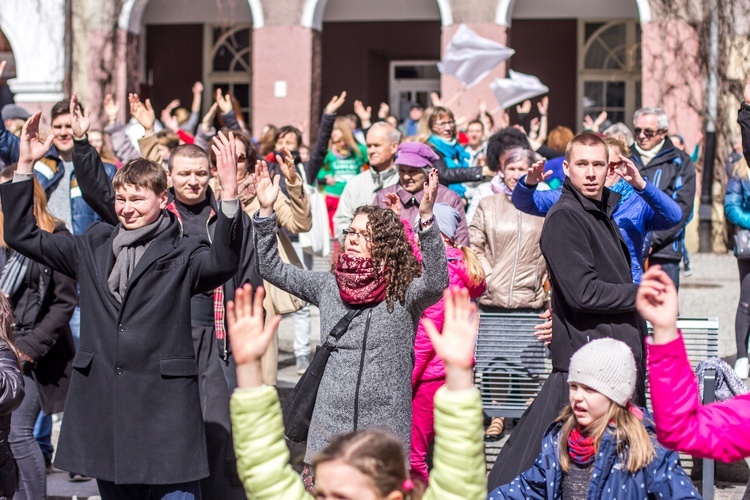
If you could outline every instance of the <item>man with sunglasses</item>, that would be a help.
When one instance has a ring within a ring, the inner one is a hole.
[[[634,117],[635,142],[631,147],[632,158],[645,180],[649,180],[678,204],[682,212],[681,222],[669,230],[655,231],[651,234],[651,243],[649,251],[649,265],[660,264],[675,284],[679,287],[680,264],[684,242],[684,228],[692,217],[696,185],[695,169],[689,155],[675,147],[668,135],[669,123],[666,113],[661,108],[642,108],[635,112]]]

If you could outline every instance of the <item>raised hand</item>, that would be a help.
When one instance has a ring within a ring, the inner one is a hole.
[[[527,99],[528,100],[522,101],[524,102],[516,106],[516,110],[517,114],[526,114],[530,113],[532,106],[532,105],[531,101]]]
[[[325,107],[325,114],[336,114],[338,110],[345,102],[347,93],[344,91],[338,96],[334,95]]]
[[[539,132],[541,125],[539,118],[535,117],[530,122],[529,139],[536,141],[538,140]]]
[[[179,124],[177,118],[171,114],[171,110],[169,106],[161,112],[160,119],[163,125],[168,129],[174,132],[177,132],[179,128]]]
[[[620,154],[619,157],[623,163],[624,171],[620,169],[616,169],[615,172],[623,179],[636,189],[636,190],[641,191],[646,188],[646,182],[641,175],[638,169],[630,158]]]
[[[280,189],[279,185],[280,181],[280,177],[276,175],[271,179],[266,162],[262,160],[258,160],[256,164],[255,173],[253,177],[255,192],[261,207],[259,212],[261,217],[269,217],[273,212],[273,207],[278,197]]]
[[[278,164],[288,184],[295,184],[299,181],[299,176],[294,162],[294,158],[291,152],[283,146],[281,149],[281,155],[275,155]]]
[[[193,95],[201,95],[204,89],[202,82],[198,81],[196,82],[195,82],[192,88],[192,91]]]
[[[19,154],[16,172],[25,174],[32,173],[34,165],[36,162],[43,158],[51,146],[54,138],[54,134],[49,134],[44,142],[40,142],[39,127],[42,111],[37,111],[27,120],[22,129],[19,145]]]
[[[222,114],[227,114],[233,110],[233,103],[231,93],[223,94],[221,88],[216,89],[216,101]]]
[[[419,208],[420,217],[422,221],[426,221],[433,216],[433,210],[435,203],[439,184],[438,179],[438,170],[433,168],[428,175],[428,181],[425,182],[422,200],[421,200]]]
[[[446,364],[446,384],[449,390],[461,390],[470,389],[473,384],[473,368],[475,342],[479,320],[476,305],[470,302],[468,290],[452,287],[443,291],[443,297],[445,309],[442,335],[431,320],[424,317],[421,321],[427,332],[437,355]]]
[[[607,119],[608,115],[606,111],[602,111],[597,117],[594,121],[594,125],[596,126],[596,131],[598,132],[600,128],[604,123]]]
[[[128,96],[130,107],[130,113],[144,128],[147,134],[154,132],[154,125],[156,118],[155,113],[151,104],[150,99],[146,99],[145,104],[141,102],[137,94],[131,92]]]
[[[103,103],[103,108],[106,115],[109,123],[113,123],[117,121],[119,112],[119,106],[111,94],[106,94]]]
[[[87,133],[90,127],[90,120],[89,109],[82,110],[77,94],[73,93],[71,97],[69,109],[70,109],[71,123],[74,139],[82,139]]]
[[[544,96],[538,103],[537,101],[537,106],[538,112],[540,116],[544,116],[548,115],[549,100],[549,96]]]
[[[382,120],[386,120],[390,114],[390,106],[386,103],[381,101],[380,106],[378,112],[378,118]]]
[[[360,100],[354,100],[354,111],[356,115],[360,118],[360,120],[363,124],[366,122],[371,122],[372,112],[372,107],[370,106],[365,107]]]
[[[432,107],[443,106],[443,102],[440,96],[437,92],[431,92],[430,95],[430,99]]]
[[[485,99],[480,98],[478,101],[478,106],[479,116],[483,115],[487,113],[487,103]]]
[[[671,279],[658,265],[652,265],[643,275],[641,283],[638,288],[635,302],[638,313],[646,320],[652,324],[653,344],[664,344],[670,342],[678,337],[676,323],[678,316],[679,307],[677,291]]]
[[[165,111],[169,112],[171,114],[172,111],[179,107],[181,103],[179,99],[175,99],[171,101],[170,101],[166,107],[165,106]]]
[[[542,159],[532,165],[526,175],[525,184],[528,186],[534,186],[544,181],[550,177],[554,173],[551,171],[544,171],[546,160]]]
[[[583,120],[583,126],[584,130],[596,132],[599,131],[594,129],[595,125],[594,126],[594,121],[591,117],[590,115],[586,115]]]
[[[400,219],[403,207],[399,197],[396,193],[386,193],[383,201],[386,207],[395,213]]]
[[[505,128],[509,126],[510,124],[510,118],[508,114],[505,109],[500,109],[499,108],[497,121],[496,121],[498,128]]]
[[[550,345],[552,338],[552,328],[551,309],[548,309],[539,315],[539,319],[544,319],[545,321],[535,326],[533,334],[540,342],[544,342],[544,345]]]
[[[218,107],[218,103],[214,102],[208,111],[202,119],[201,123],[201,127],[204,133],[207,134],[209,133],[213,125],[213,123]]]
[[[241,288],[237,289],[235,293],[235,300],[227,302],[227,329],[234,359],[237,366],[238,386],[242,388],[256,387],[262,385],[262,374],[259,361],[266,351],[281,319],[279,315],[273,317],[265,325],[264,316],[263,301],[265,294],[263,287],[256,289],[254,299],[251,285],[246,284]]]
[[[222,191],[222,199],[227,200],[232,200],[237,198],[237,181],[236,177],[237,169],[237,164],[236,145],[233,133],[230,131],[227,138],[221,131],[213,138],[213,143],[211,147],[216,157],[217,172]]]

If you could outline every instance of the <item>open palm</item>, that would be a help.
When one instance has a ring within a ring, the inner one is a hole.
[[[54,134],[49,134],[46,140],[42,143],[39,132],[39,126],[41,118],[41,111],[38,111],[27,120],[22,129],[19,145],[19,154],[17,170],[20,173],[29,173],[33,170],[33,165],[42,158],[48,151],[54,138]]]
[[[449,288],[442,293],[445,306],[444,320],[442,334],[437,329],[430,319],[422,319],[422,324],[426,329],[437,355],[446,365],[464,369],[469,369],[473,366],[475,341],[479,319],[476,306],[469,301],[469,295],[466,289]]]
[[[237,365],[241,365],[259,360],[267,350],[268,346],[281,319],[279,315],[274,316],[266,326],[264,319],[263,300],[265,295],[263,287],[257,288],[253,297],[252,287],[248,283],[244,287],[236,290],[234,301],[227,304],[227,327],[233,356]]]
[[[262,160],[258,160],[255,171],[254,180],[254,185],[257,198],[262,208],[271,210],[276,201],[280,190],[279,186],[280,178],[276,174],[272,180],[268,171],[266,162]]]

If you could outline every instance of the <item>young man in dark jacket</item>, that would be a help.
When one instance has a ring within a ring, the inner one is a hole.
[[[198,364],[199,384],[211,475],[201,481],[202,493],[207,498],[244,499],[244,491],[236,474],[236,467],[231,439],[231,427],[229,413],[229,399],[230,393],[224,373],[235,372],[224,328],[223,316],[217,319],[216,314],[234,295],[234,290],[249,282],[254,288],[264,285],[257,271],[251,220],[246,213],[240,212],[243,221],[242,250],[238,270],[232,278],[219,288],[194,295],[191,299],[191,319],[193,339]],[[184,238],[201,238],[209,245],[214,238],[218,216],[219,206],[208,185],[210,175],[208,154],[198,146],[187,144],[175,147],[167,163],[173,187],[169,188],[167,210],[176,216]],[[74,161],[78,170],[84,197],[103,219],[114,226],[118,222],[114,208],[115,190],[102,173],[100,157],[85,137],[87,130],[74,113],[73,120],[75,134]],[[237,383],[230,383],[233,389]]]
[[[489,477],[490,490],[509,482],[532,465],[539,453],[544,432],[568,402],[567,372],[572,354],[579,348],[594,339],[609,337],[625,342],[633,352],[638,366],[642,366],[643,334],[635,307],[636,286],[632,281],[629,252],[611,215],[620,201],[620,195],[604,187],[608,169],[608,148],[602,139],[593,133],[586,132],[574,138],[566,147],[566,159],[563,165],[566,176],[559,201],[547,213],[540,241],[540,245],[549,270],[552,293],[553,340],[550,346],[553,370],[537,397],[520,420],[513,434],[502,450]],[[642,371],[638,376],[634,401],[645,406],[645,379]]]
[[[34,162],[45,153],[51,141],[41,144],[38,137],[39,111],[27,123],[22,134],[18,167],[13,183],[0,186],[5,214],[5,240],[15,250],[80,281],[83,329],[80,348],[73,361],[73,371],[56,461],[57,467],[96,478],[103,498],[127,498],[162,497],[180,491],[186,499],[200,498],[200,482],[209,472],[190,319],[190,297],[217,288],[233,276],[239,264],[242,239],[242,221],[237,193],[236,156],[231,135],[218,143],[218,173],[226,197],[220,207],[212,246],[200,238],[184,238],[173,214],[164,210],[168,202],[166,174],[160,165],[146,160],[134,160],[115,175],[117,226],[96,222],[81,236],[49,234],[38,230],[33,213],[31,176]]]
[[[661,108],[642,108],[635,112],[634,119],[635,143],[631,146],[632,158],[644,178],[650,181],[674,200],[682,209],[682,218],[679,224],[668,230],[654,231],[652,235],[649,260],[650,265],[660,265],[678,288],[685,227],[692,217],[696,186],[695,169],[689,155],[675,147],[668,136],[669,121],[666,114]]]

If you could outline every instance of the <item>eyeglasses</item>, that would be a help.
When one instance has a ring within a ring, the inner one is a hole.
[[[618,161],[620,162],[609,162],[609,167],[613,169],[615,169],[623,165],[624,162],[622,161]]]
[[[443,122],[436,122],[434,123],[434,127],[439,129],[446,128],[453,128],[455,125],[455,121],[445,121]]]
[[[663,130],[662,129],[656,130],[637,128],[635,128],[634,131],[636,136],[640,136],[642,134],[647,138],[651,138],[658,134],[663,132]]]
[[[364,232],[360,233],[355,230],[351,229],[346,229],[342,231],[344,239],[345,239],[349,236],[353,236],[357,238],[358,241],[361,238],[368,242],[371,240],[371,236],[369,232]]]

